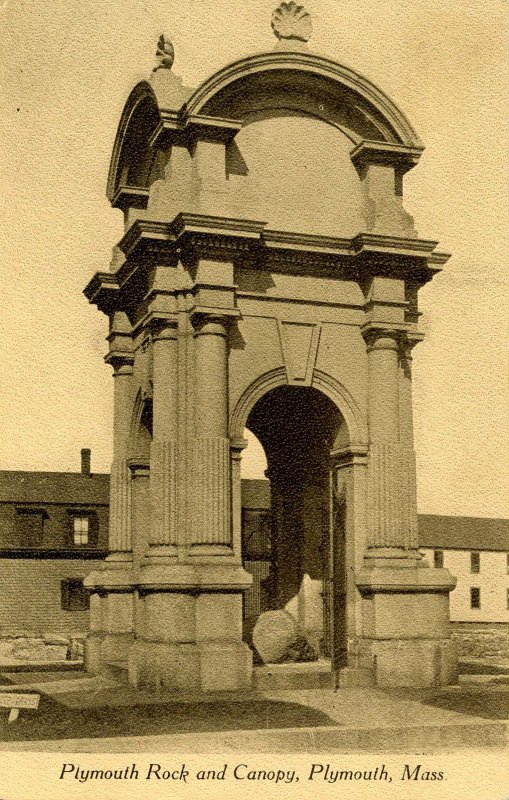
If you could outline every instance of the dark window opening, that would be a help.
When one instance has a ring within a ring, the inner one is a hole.
[[[245,619],[254,619],[273,606],[273,585],[275,565],[273,561],[272,544],[272,514],[266,510],[261,510],[244,509],[242,515],[242,525],[243,557],[245,569],[253,576],[253,584],[245,594],[243,611]]]
[[[470,573],[480,573],[480,552],[470,552]]]
[[[19,508],[17,511],[16,528],[18,541],[22,547],[38,547],[43,544],[44,534],[44,521],[47,517],[46,510],[39,508]]]
[[[434,567],[437,568],[443,568],[444,564],[444,554],[442,550],[435,550],[434,553]]]
[[[480,609],[481,607],[480,592],[480,588],[476,587],[471,587],[470,592],[470,607],[473,609]]]
[[[62,610],[71,611],[80,611],[89,609],[89,593],[84,587],[82,578],[69,578],[61,581],[61,606]]]

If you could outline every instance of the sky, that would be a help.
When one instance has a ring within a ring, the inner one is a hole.
[[[110,208],[104,194],[110,155],[121,111],[132,85],[151,74],[157,37],[163,30],[173,38],[176,54],[174,71],[193,87],[228,62],[275,46],[269,20],[276,1],[208,0],[9,0],[1,7],[1,75],[3,102],[0,126],[2,177],[0,225],[1,260],[0,469],[79,470],[79,448],[91,447],[94,471],[109,471],[112,441],[112,369],[105,364],[107,321],[83,296],[82,290],[95,271],[108,269],[112,248],[122,234],[122,212]],[[427,147],[419,166],[405,178],[405,208],[414,215],[420,236],[439,240],[441,249],[453,254],[441,275],[421,290],[422,327],[428,336],[414,351],[414,417],[418,472],[418,506],[421,513],[496,516],[508,515],[507,276],[508,229],[507,176],[507,4],[501,0],[452,1],[313,0],[306,5],[314,20],[310,49],[356,69],[382,88],[405,112]],[[260,475],[261,463],[256,448],[250,448],[245,475]]]

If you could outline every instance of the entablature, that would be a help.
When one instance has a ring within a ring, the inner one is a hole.
[[[330,237],[266,229],[266,223],[260,221],[182,213],[170,222],[139,220],[134,222],[118,245],[127,258],[115,273],[97,272],[84,291],[87,298],[106,313],[123,308],[137,296],[139,302],[149,289],[148,274],[156,267],[176,267],[179,262],[187,268],[206,258],[245,265],[264,271],[284,270],[318,277],[325,272],[341,280],[365,281],[374,275],[394,278],[410,282],[414,286],[422,286],[438,272],[449,256],[436,250],[437,241],[361,232],[351,239]]]

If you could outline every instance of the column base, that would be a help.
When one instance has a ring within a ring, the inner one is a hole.
[[[175,643],[151,642],[138,638],[131,647],[129,657],[129,683],[137,688],[143,688],[155,691],[163,689],[184,692],[232,691],[251,688],[252,674],[252,652],[244,642]]]
[[[212,691],[245,689],[251,687],[252,665],[252,652],[242,640],[242,596],[241,585],[249,585],[249,575],[243,574],[241,567],[203,571],[183,566],[173,572],[173,577],[178,583],[164,585],[162,571],[153,571],[145,576],[146,583],[139,589],[144,602],[143,619],[129,653],[129,680],[132,685],[155,690],[162,688],[179,691]],[[201,577],[203,585],[197,585],[196,579]]]
[[[91,604],[91,630],[85,641],[85,669],[92,674],[108,674],[111,663],[119,664],[126,663],[133,639],[134,621],[132,559],[122,558],[118,561],[106,561],[101,569],[87,576],[84,582],[87,587],[93,591],[92,597],[96,599]]]
[[[102,671],[109,666],[114,665],[127,664],[131,645],[134,640],[134,635],[132,631],[129,632],[110,632],[105,634],[102,642],[100,651],[101,663],[101,667]]]
[[[411,639],[363,640],[364,659],[372,663],[373,684],[379,687],[392,688],[402,687],[427,688],[451,685],[458,683],[458,664],[455,643],[449,638],[441,639]]]
[[[458,679],[457,657],[454,644],[450,638],[449,607],[449,592],[455,587],[455,581],[446,569],[430,569],[425,562],[414,562],[412,566],[412,558],[399,560],[392,554],[385,560],[380,556],[368,561],[369,565],[357,576],[356,583],[362,597],[362,635],[359,642],[358,653],[358,666],[373,671],[375,685],[383,687],[432,687],[456,683]]]
[[[92,675],[97,675],[101,674],[102,668],[102,659],[101,652],[105,634],[97,632],[89,632],[85,638],[84,647],[84,665],[86,672]]]
[[[375,676],[373,670],[359,667],[344,667],[339,671],[338,682],[338,688],[367,688],[375,686]]]

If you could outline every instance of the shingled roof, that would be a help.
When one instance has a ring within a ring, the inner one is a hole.
[[[430,515],[419,515],[418,520],[419,544],[423,548],[428,547],[444,549],[486,550],[509,551],[509,520],[500,518],[488,518]]]
[[[12,471],[2,470],[0,474],[0,503],[39,504],[50,504],[51,503],[109,505],[109,474],[99,474],[85,475],[81,473]]]

